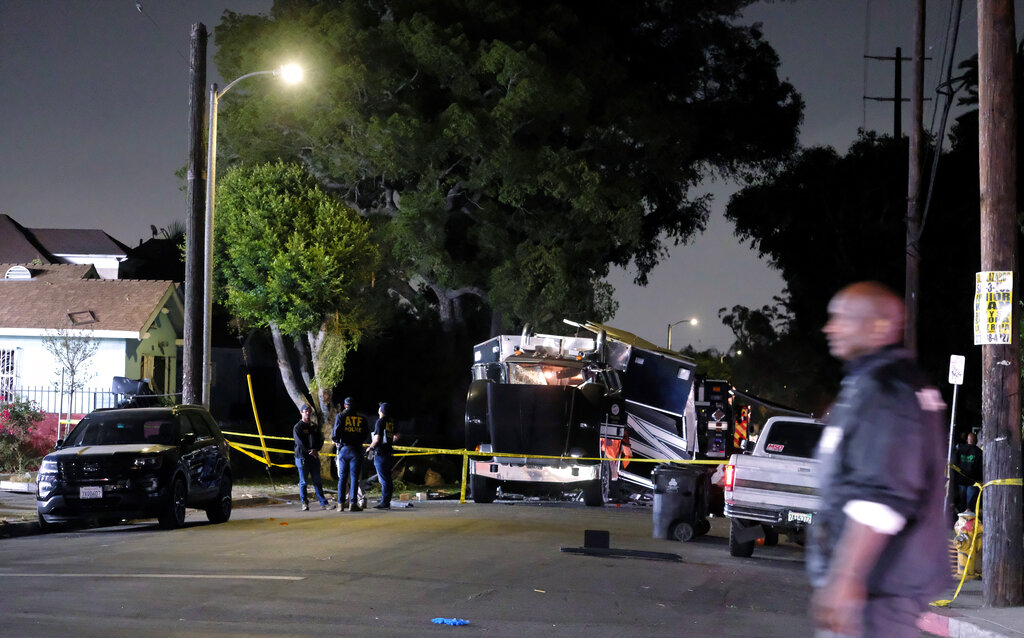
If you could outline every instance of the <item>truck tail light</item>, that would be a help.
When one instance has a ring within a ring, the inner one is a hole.
[[[735,480],[735,466],[732,464],[727,464],[724,469],[724,491],[733,491]]]

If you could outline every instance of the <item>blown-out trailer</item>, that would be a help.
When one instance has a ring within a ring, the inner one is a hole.
[[[470,462],[470,489],[475,503],[493,502],[499,489],[522,492],[540,489],[581,490],[585,503],[596,506],[618,496],[621,488],[637,491],[654,490],[651,474],[654,463],[630,463],[631,458],[690,460],[698,458],[727,458],[732,450],[732,418],[725,390],[714,400],[702,400],[708,383],[695,384],[696,363],[676,353],[659,347],[629,333],[598,324],[565,322],[586,336],[534,335],[525,330],[521,335],[500,335],[475,346],[471,384],[466,401],[466,448],[495,456],[478,456]]]

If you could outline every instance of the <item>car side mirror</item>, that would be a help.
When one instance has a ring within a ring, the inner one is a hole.
[[[743,438],[740,442],[740,448],[743,453],[749,453],[752,448],[749,441]]]
[[[64,439],[57,439],[55,445],[55,449],[59,449],[62,448],[64,443]]]
[[[189,445],[193,445],[196,441],[196,436],[195,432],[188,432],[182,435],[181,440],[182,444]]]

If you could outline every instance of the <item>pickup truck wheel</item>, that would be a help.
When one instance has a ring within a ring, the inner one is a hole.
[[[735,519],[732,519],[730,526],[729,547],[730,555],[738,557],[749,557],[753,555],[754,546],[756,541],[752,540],[747,542],[739,542],[736,537],[737,533],[746,528]]]
[[[762,527],[764,531],[764,537],[763,546],[774,546],[778,545],[779,539],[779,533],[773,527],[764,524]]]
[[[497,487],[496,483],[488,478],[473,474],[470,478],[470,485],[472,497],[475,503],[491,503],[495,500]]]
[[[684,522],[677,522],[672,525],[669,533],[669,537],[682,542],[689,542],[697,535],[695,529],[690,523]]]

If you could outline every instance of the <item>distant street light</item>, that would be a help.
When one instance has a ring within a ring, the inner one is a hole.
[[[741,356],[742,354],[742,350],[737,350],[731,353],[727,352],[721,355],[720,359],[720,363],[724,363],[724,358],[727,356]]]
[[[238,77],[218,92],[217,83],[210,84],[210,96],[208,134],[207,188],[205,207],[205,268],[203,285],[204,309],[203,328],[204,332],[202,374],[203,379],[202,402],[205,407],[210,408],[210,391],[212,380],[212,285],[216,163],[217,122],[219,101],[229,90],[242,80],[259,75],[271,75],[279,77],[287,83],[292,84],[301,81],[303,74],[301,67],[293,64],[283,66],[274,70],[252,72]]]
[[[681,320],[668,324],[667,331],[667,349],[672,350],[672,329],[673,327],[682,323],[687,323],[695,328],[700,323],[697,317],[691,317],[686,319]]]

